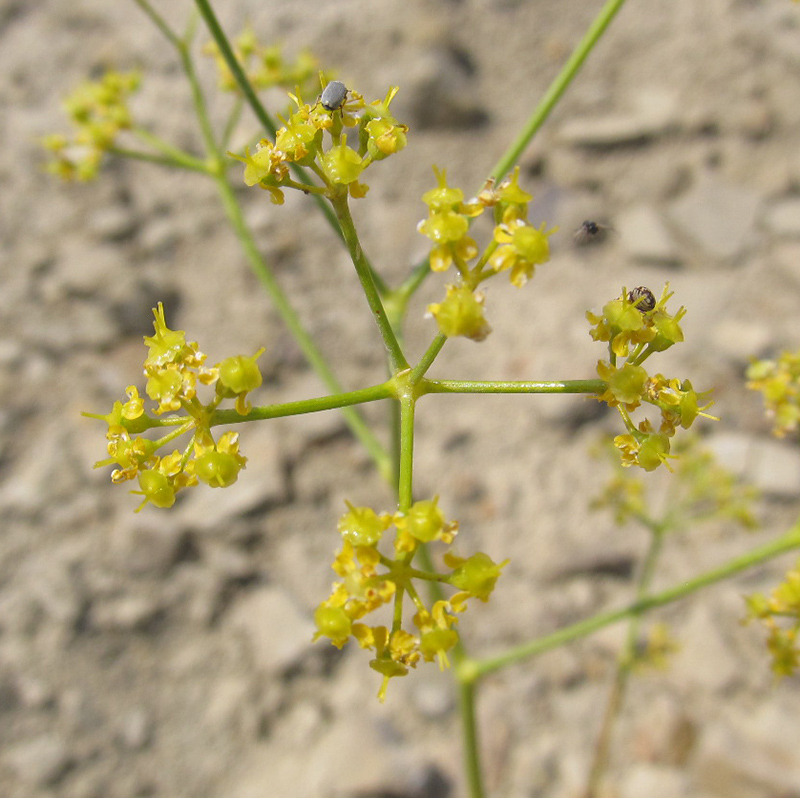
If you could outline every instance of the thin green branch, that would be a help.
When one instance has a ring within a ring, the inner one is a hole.
[[[271,419],[316,412],[338,408],[344,408],[394,397],[394,388],[391,381],[365,388],[333,395],[265,406],[253,407],[247,415],[243,415],[232,409],[216,410],[211,417],[211,425],[244,423],[249,421]]]
[[[169,26],[166,22],[155,10],[147,0],[133,0],[150,19],[156,26],[168,41],[175,47],[180,49],[181,43],[181,39]]]
[[[415,398],[410,392],[400,398],[400,456],[398,472],[398,506],[401,512],[405,512],[410,508],[413,502],[413,461],[415,422]]]
[[[633,667],[637,659],[637,648],[642,616],[636,613],[629,621],[625,644],[618,658],[617,667],[595,747],[594,755],[587,782],[587,789],[584,798],[597,798],[602,781],[608,767],[613,739],[613,733],[622,710]],[[636,585],[636,600],[640,601],[646,598],[661,553],[663,549],[664,531],[654,519],[648,519],[647,528],[653,528],[648,549]]]
[[[444,334],[438,333],[420,360],[412,371],[411,380],[415,383],[423,379],[423,378],[446,343],[448,339]],[[426,381],[426,385],[430,384],[430,381]]]
[[[475,677],[480,678],[512,664],[520,662],[589,635],[605,627],[656,608],[672,603],[704,588],[730,578],[757,565],[800,547],[800,523],[796,523],[789,531],[777,540],[732,559],[721,566],[671,588],[637,601],[623,609],[600,613],[550,634],[513,648],[499,655],[475,662]]]
[[[498,180],[502,179],[513,167],[556,105],[583,65],[586,59],[618,12],[624,4],[626,0],[608,0],[605,4],[557,76],[551,84],[529,118],[518,137],[510,146],[491,171],[491,176]]]
[[[430,380],[426,379],[421,382],[421,391],[425,393],[451,393],[512,394],[532,393],[547,394],[600,394],[607,388],[605,381],[599,379],[585,380],[543,381],[474,381]]]
[[[220,51],[220,52],[244,96],[245,100],[265,130],[274,138],[277,131],[277,126],[258,98],[252,85],[243,70],[208,0],[195,0],[196,5]],[[340,235],[342,235],[332,210],[323,197],[312,194],[314,200],[332,228]],[[292,162],[290,166],[296,177],[303,184],[312,185],[303,168]]]
[[[480,747],[476,714],[476,685],[473,681],[459,681],[459,713],[462,720],[462,755],[464,759],[464,767],[469,793],[469,798],[484,798],[485,793],[481,768]]]
[[[332,393],[341,394],[342,388],[324,357],[303,325],[299,317],[261,255],[246,223],[232,188],[222,172],[216,179],[219,192],[231,223],[254,273],[265,288],[276,309],[312,367]],[[394,472],[388,454],[358,413],[354,409],[343,408],[343,414],[349,426],[375,462],[384,479],[391,481]]]
[[[207,165],[198,159],[184,159],[178,160],[171,156],[163,155],[120,147],[115,146],[107,148],[109,153],[117,156],[168,167],[181,169],[209,175],[209,171]]]
[[[409,367],[385,310],[369,262],[365,256],[349,209],[347,194],[342,194],[334,197],[331,201],[344,239],[369,306],[375,319],[389,357],[392,373],[397,373]]]

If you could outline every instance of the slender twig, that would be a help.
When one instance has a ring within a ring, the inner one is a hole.
[[[514,663],[518,663],[573,641],[587,636],[601,629],[625,619],[674,602],[702,589],[730,578],[757,565],[800,547],[800,522],[778,539],[730,560],[723,565],[661,592],[653,594],[622,609],[601,613],[534,640],[515,647],[499,655],[475,662],[475,677],[480,678]]]

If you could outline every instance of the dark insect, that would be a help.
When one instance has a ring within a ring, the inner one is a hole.
[[[349,91],[341,81],[331,81],[325,87],[320,97],[320,104],[327,110],[332,112],[341,108],[345,101]]]
[[[653,310],[656,305],[656,299],[651,290],[644,286],[640,286],[631,290],[628,294],[628,300],[638,308],[642,312],[647,312]]]
[[[612,228],[591,220],[585,220],[574,234],[574,238],[579,245],[587,245],[593,243],[597,243],[605,239],[606,235]]]

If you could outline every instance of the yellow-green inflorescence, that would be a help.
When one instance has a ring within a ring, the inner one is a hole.
[[[145,394],[155,405],[152,416],[146,413],[144,399],[135,386],[128,386],[126,402],[116,401],[107,415],[84,414],[108,423],[108,458],[96,463],[95,467],[116,466],[110,477],[115,484],[137,479],[142,500],[138,510],[148,503],[160,508],[172,507],[180,490],[202,482],[213,487],[225,487],[234,484],[247,459],[239,453],[238,433],[226,432],[215,439],[211,430],[213,413],[224,400],[234,400],[237,412],[245,417],[251,408],[246,396],[261,385],[263,378],[256,362],[264,350],[259,350],[253,356],[230,356],[213,367],[204,366],[206,357],[193,342],[188,342],[183,330],[172,330],[167,326],[163,307],[160,303],[154,314],[154,335],[143,338],[149,352],[143,364],[146,378]],[[215,386],[215,393],[209,402],[203,404],[196,394],[199,386]],[[192,435],[183,450],[167,450],[173,441],[185,435]],[[152,439],[140,434],[154,428],[170,430],[162,438]],[[166,413],[173,414],[164,419],[158,418]]]
[[[412,562],[421,545],[437,542],[451,545],[458,531],[457,523],[447,521],[435,498],[416,502],[404,513],[378,513],[367,507],[356,507],[347,502],[348,511],[340,518],[338,528],[344,542],[332,565],[340,580],[334,583],[331,594],[317,609],[314,616],[317,629],[315,640],[324,637],[340,649],[350,638],[375,654],[369,665],[384,677],[378,696],[383,702],[390,678],[405,675],[421,661],[437,661],[441,669],[449,666],[448,653],[458,642],[457,615],[465,610],[470,597],[487,601],[507,561],[497,564],[483,552],[464,559],[448,551],[443,557],[448,573],[430,573],[413,567]],[[457,590],[450,598],[435,601],[428,608],[414,583],[426,581],[449,585]],[[390,603],[394,604],[391,626],[363,623],[362,618]],[[415,610],[410,629],[403,626],[404,599],[407,595]],[[392,555],[383,554],[378,547],[382,542]]]
[[[767,412],[773,420],[773,434],[782,438],[788,433],[797,433],[800,422],[800,352],[785,351],[775,360],[760,360],[752,362],[747,371],[748,387],[762,393]]]
[[[606,384],[606,390],[596,398],[621,412],[627,431],[613,440],[621,454],[623,466],[637,466],[651,472],[663,464],[669,468],[671,439],[678,428],[689,429],[698,416],[713,417],[703,412],[714,403],[706,400],[708,392],[697,394],[690,381],[666,377],[661,374],[650,375],[641,364],[653,354],[665,350],[684,340],[680,322],[686,311],[682,306],[672,315],[666,305],[672,294],[666,284],[658,301],[647,288],[639,287],[629,292],[623,288],[620,297],[607,303],[599,315],[587,311],[587,318],[593,326],[591,333],[593,340],[607,342],[609,358],[598,362],[597,374]],[[636,424],[630,415],[643,404],[652,406],[660,412],[658,427],[648,417]]]
[[[500,272],[508,272],[510,282],[516,287],[522,287],[534,275],[536,267],[548,261],[550,256],[549,237],[556,229],[546,230],[546,224],[535,227],[527,221],[527,208],[533,197],[518,186],[519,170],[497,185],[490,179],[476,197],[467,201],[461,189],[448,186],[445,172],[435,168],[438,186],[424,194],[422,199],[429,209],[429,216],[418,224],[418,230],[434,243],[429,255],[430,268],[436,272],[444,272],[453,267],[457,281],[446,286],[446,295],[441,302],[429,305],[428,312],[436,321],[440,332],[448,337],[462,336],[479,342],[490,333],[491,328],[484,315],[484,294],[477,289],[481,283]],[[493,212],[495,227],[490,241],[481,253],[476,241],[469,234],[471,221],[489,209]]]
[[[768,597],[762,594],[755,594],[747,597],[749,619],[761,620],[768,632],[767,646],[772,656],[772,668],[777,678],[791,675],[796,672],[800,663],[800,640],[797,635],[800,631],[800,560],[786,575],[784,580]]]
[[[392,87],[384,99],[367,104],[358,92],[348,89],[344,102],[336,109],[327,109],[319,100],[305,104],[298,95],[289,95],[295,107],[273,139],[261,138],[252,154],[248,148],[243,156],[228,153],[245,165],[244,180],[247,185],[256,185],[269,192],[274,203],[282,205],[286,188],[323,194],[329,197],[345,193],[354,198],[364,198],[369,187],[361,181],[363,173],[370,165],[402,150],[406,145],[408,128],[393,117],[389,106],[398,90]],[[309,168],[319,180],[313,185],[299,183],[290,176],[290,164]]]
[[[294,60],[286,59],[279,44],[267,46],[259,41],[253,28],[248,25],[233,41],[234,54],[252,86],[259,91],[277,86],[289,88],[296,87],[301,91],[312,91],[319,80],[319,61],[309,50],[302,50]],[[224,91],[239,92],[240,88],[229,68],[216,43],[212,41],[205,45],[204,53],[212,57],[216,63],[219,77],[218,82],[219,88]]]
[[[89,181],[95,177],[100,167],[104,153],[113,147],[120,132],[132,128],[133,120],[129,107],[129,97],[140,87],[140,74],[136,72],[125,73],[109,71],[96,81],[86,82],[77,87],[62,103],[74,129],[73,135],[52,134],[43,138],[42,145],[51,153],[51,161],[45,166],[48,171],[65,180]]]

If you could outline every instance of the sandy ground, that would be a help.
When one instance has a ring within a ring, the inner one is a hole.
[[[190,98],[173,54],[132,1],[0,1],[0,138],[2,282],[0,286],[0,792],[4,798],[262,798],[444,798],[464,795],[456,702],[449,678],[430,665],[393,685],[385,706],[373,699],[379,683],[363,652],[310,643],[312,610],[328,590],[343,498],[391,510],[391,497],[335,412],[270,422],[242,431],[249,467],[234,490],[193,490],[173,511],[132,513],[137,500],[90,465],[104,454],[103,428],[79,416],[81,410],[105,411],[139,377],[152,306],[164,300],[172,323],[199,341],[212,360],[266,346],[261,404],[324,394],[249,271],[207,180],[140,164],[112,161],[95,184],[62,186],[41,172],[40,135],[65,129],[58,99],[82,79],[107,67],[145,69],[136,115],[166,139],[197,148]],[[440,378],[535,379],[590,378],[601,353],[583,317],[629,285],[670,286],[686,309],[686,343],[664,355],[658,369],[714,390],[720,422],[700,426],[727,463],[763,488],[763,530],[750,539],[726,527],[680,534],[670,544],[657,585],[671,585],[783,531],[797,513],[800,467],[796,444],[770,440],[758,397],[743,388],[747,360],[799,345],[800,330],[800,7],[785,0],[630,0],[521,163],[524,183],[536,195],[532,217],[559,226],[551,260],[524,290],[491,283],[486,306],[495,331],[483,345],[454,340],[431,371]],[[249,19],[263,40],[279,39],[290,53],[308,46],[370,100],[399,84],[395,113],[411,127],[407,150],[370,171],[371,193],[355,210],[366,250],[386,279],[399,281],[426,250],[417,229],[435,163],[469,194],[482,182],[601,5],[583,0],[317,1],[218,4],[227,31]],[[614,420],[580,397],[433,397],[419,406],[418,495],[439,494],[447,514],[461,520],[461,547],[512,559],[490,605],[469,611],[461,627],[473,651],[489,653],[631,599],[631,570],[646,540],[587,508],[607,474],[586,452]],[[658,614],[682,644],[670,670],[636,678],[615,741],[608,795],[710,798],[800,795],[800,692],[796,678],[773,686],[760,630],[740,625],[743,592],[769,588],[790,563],[789,557]],[[617,627],[489,679],[479,706],[490,796],[579,796],[624,628]],[[354,389],[383,379],[380,343],[345,253],[303,196],[290,196],[282,209],[243,186],[241,197],[260,245],[344,384]],[[424,307],[442,295],[442,278],[432,278],[410,311],[407,345],[416,357],[433,335]],[[602,245],[577,249],[569,233],[590,217],[614,226]],[[157,3],[180,29],[192,3]],[[236,146],[259,131],[247,116]],[[384,411],[370,406],[367,418],[380,425]]]

